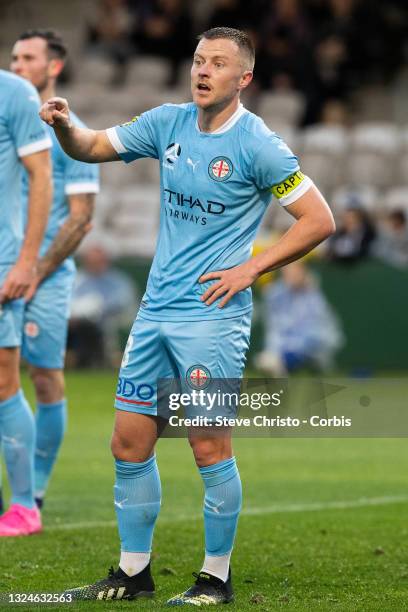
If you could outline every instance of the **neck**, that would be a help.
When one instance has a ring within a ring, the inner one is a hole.
[[[44,103],[49,99],[56,96],[55,85],[55,83],[51,81],[51,78],[50,81],[46,86],[46,87],[39,92],[40,97],[42,102]]]
[[[223,106],[218,106],[207,109],[199,108],[198,117],[198,124],[201,131],[206,132],[213,132],[219,128],[235,113],[239,106],[240,102],[239,97],[234,97],[234,99]]]

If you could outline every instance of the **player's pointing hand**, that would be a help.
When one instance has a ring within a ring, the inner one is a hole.
[[[213,283],[205,292],[200,299],[210,306],[216,300],[223,296],[217,307],[223,308],[232,297],[235,294],[249,287],[258,278],[259,274],[250,260],[238,266],[226,270],[207,273],[200,277],[199,282],[202,283],[212,280],[219,279],[218,282]]]
[[[69,108],[67,100],[59,97],[54,97],[49,99],[46,103],[44,103],[40,110],[40,116],[44,122],[53,127],[63,127],[67,128],[71,127]]]

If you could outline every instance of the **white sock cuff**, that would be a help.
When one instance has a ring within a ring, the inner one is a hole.
[[[224,555],[218,556],[211,556],[206,553],[203,566],[201,571],[208,573],[226,582],[228,578],[229,568],[232,551]]]
[[[131,577],[141,572],[148,564],[150,560],[151,553],[131,552],[121,551],[119,566],[129,577]]]

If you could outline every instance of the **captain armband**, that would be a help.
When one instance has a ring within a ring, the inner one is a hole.
[[[280,183],[271,187],[270,190],[274,196],[278,199],[279,203],[284,206],[293,203],[305,193],[313,184],[312,180],[306,176],[299,170],[289,176]]]

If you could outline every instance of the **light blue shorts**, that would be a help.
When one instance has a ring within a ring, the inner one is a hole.
[[[71,272],[63,272],[52,276],[44,280],[38,289],[32,300],[25,305],[23,325],[22,357],[31,365],[42,368],[62,369],[64,364],[68,323],[72,291],[75,274]]]
[[[24,299],[19,299],[17,300],[12,300],[1,305],[0,306],[0,347],[3,348],[19,347],[21,344],[22,334]],[[1,287],[12,265],[0,265],[0,287]]]
[[[208,320],[189,322],[156,322],[144,319],[138,314],[131,330],[120,369],[115,401],[115,407],[121,410],[157,416],[158,412],[157,399],[157,385],[159,379],[178,379],[182,391],[194,389],[204,389],[211,379],[241,379],[245,363],[250,336],[251,312],[230,319]]]

